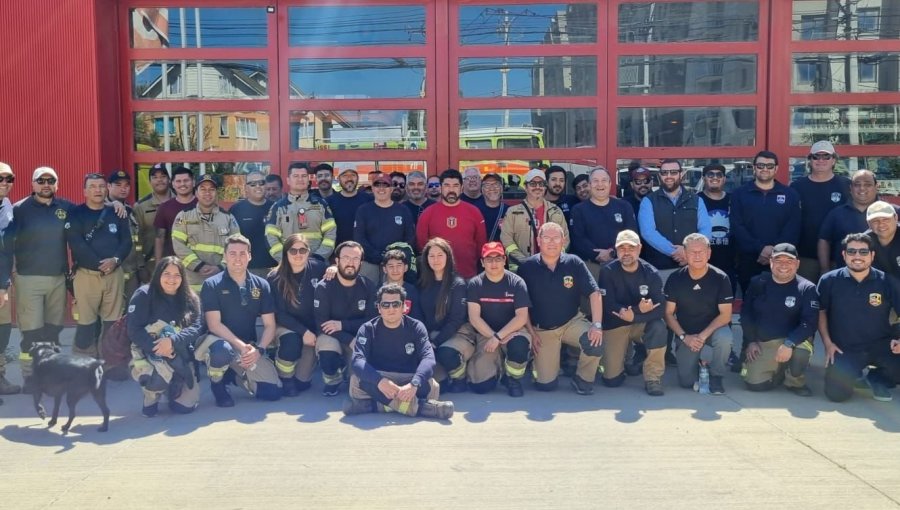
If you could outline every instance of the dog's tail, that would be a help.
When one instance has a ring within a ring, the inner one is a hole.
[[[103,368],[104,360],[97,360],[95,367],[94,374],[95,378],[94,385],[95,389],[99,389],[103,382],[104,376],[104,372]]]

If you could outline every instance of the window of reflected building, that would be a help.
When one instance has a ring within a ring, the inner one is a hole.
[[[658,108],[618,108],[618,147],[743,146],[750,146],[756,144],[756,109],[752,107],[719,107],[707,108],[691,107],[687,108],[669,107]]]
[[[265,7],[139,7],[130,10],[130,36],[131,46],[136,49],[155,48],[259,48],[266,47],[268,43],[268,17]]]
[[[264,60],[226,61],[201,61],[182,60],[178,61],[133,61],[132,68],[133,99],[264,99],[268,97],[268,62]]]
[[[757,2],[630,2],[619,5],[618,16],[619,43],[698,42],[755,41],[759,38],[759,7]]]

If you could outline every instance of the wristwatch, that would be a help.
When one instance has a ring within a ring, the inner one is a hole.
[[[680,334],[676,336],[679,340],[683,342],[686,336],[685,334]]]
[[[786,339],[783,344],[786,347],[793,349],[796,345],[793,341]]]
[[[598,321],[599,322],[593,322],[591,326],[593,328],[598,330],[602,330],[602,323]]]
[[[410,383],[412,386],[417,388],[420,386],[420,382],[416,380],[412,380]]]
[[[117,257],[113,257],[114,262],[116,266],[119,266],[120,262],[120,259]]]
[[[494,332],[493,335],[494,338],[500,342],[502,342],[502,339],[497,332]]]

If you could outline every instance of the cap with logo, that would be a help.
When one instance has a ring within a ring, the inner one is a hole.
[[[527,184],[536,178],[540,178],[543,181],[545,181],[545,174],[541,169],[533,168],[527,172],[524,179]]]
[[[644,167],[639,167],[630,171],[630,176],[632,180],[639,178],[650,178],[651,174],[650,170]]]
[[[58,176],[54,169],[50,167],[39,167],[34,170],[33,176],[32,180],[35,181],[40,178],[48,175],[53,178],[58,180]]]
[[[389,185],[393,185],[391,179],[389,175],[384,173],[379,173],[374,176],[372,180],[372,184],[381,183],[385,183]]]
[[[774,258],[781,255],[791,257],[789,258],[798,259],[799,257],[798,251],[794,245],[790,243],[779,243],[773,247],[771,257]]]
[[[150,168],[148,176],[152,178],[156,174],[162,172],[169,178],[168,170],[165,163],[157,163]]]
[[[114,170],[108,175],[107,180],[108,183],[112,184],[122,180],[131,181],[130,177],[127,173],[122,170]]]
[[[634,246],[640,245],[640,240],[638,234],[631,230],[628,229],[621,231],[617,234],[614,247],[618,247],[627,244]]]
[[[866,213],[866,222],[870,221],[874,219],[883,218],[892,218],[896,216],[896,210],[893,205],[884,201],[877,201],[868,206]]]
[[[831,142],[826,140],[821,140],[816,142],[811,146],[809,155],[812,155],[820,153],[826,153],[834,155],[836,154],[835,148]]]
[[[220,187],[219,178],[214,174],[205,174],[195,183],[195,191],[199,188],[202,183],[208,182],[212,183],[216,188]]]
[[[484,258],[494,256],[505,256],[505,252],[504,248],[502,244],[498,242],[488,242],[483,245],[481,252],[481,258]]]

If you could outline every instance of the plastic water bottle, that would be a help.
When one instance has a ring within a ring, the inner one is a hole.
[[[709,371],[707,365],[701,363],[699,371],[698,392],[701,394],[710,394],[709,383]]]

